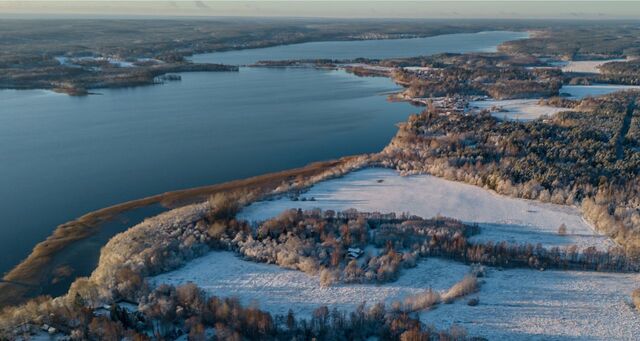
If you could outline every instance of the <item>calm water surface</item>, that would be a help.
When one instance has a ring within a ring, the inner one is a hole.
[[[277,69],[241,68],[240,72],[182,74],[182,81],[157,86],[122,89],[97,90],[102,94],[80,98],[44,91],[0,91],[0,215],[3,219],[0,228],[0,272],[7,271],[27,255],[36,243],[46,238],[56,226],[90,211],[121,202],[173,190],[216,183],[304,165],[310,162],[354,154],[380,151],[396,131],[395,123],[406,120],[407,115],[418,110],[405,103],[389,103],[384,94],[398,88],[390,80],[383,78],[359,78],[340,71],[305,69]],[[337,42],[313,43],[195,56],[194,60],[247,64],[260,59],[385,57],[492,49],[503,41],[525,37],[522,33],[490,32],[404,40]],[[87,275],[95,264],[100,247],[110,236],[160,210],[155,208],[132,213],[118,224],[108,226],[100,235],[68,250],[57,260],[71,263],[78,275]],[[63,289],[59,283],[55,292]]]
[[[405,104],[387,102],[384,93],[397,88],[386,78],[358,78],[339,71],[319,71],[311,69],[280,69],[244,68],[238,73],[184,73],[182,81],[159,86],[99,91],[103,94],[79,98],[42,91],[1,91],[0,99],[3,108],[0,117],[0,211],[3,218],[0,245],[6,257],[0,257],[4,271],[25,256],[37,241],[44,239],[55,226],[89,211],[120,202],[166,191],[220,182],[303,165],[311,161],[380,150],[395,133],[394,124],[405,119],[414,109]]]

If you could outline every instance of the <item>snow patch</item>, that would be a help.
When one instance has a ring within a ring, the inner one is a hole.
[[[600,66],[606,63],[613,62],[623,62],[627,59],[610,59],[608,60],[589,60],[579,61],[557,62],[552,64],[559,66],[563,72],[586,73],[592,73],[597,74],[601,73]]]
[[[511,100],[496,100],[474,101],[469,103],[469,108],[487,109],[491,111],[491,115],[499,119],[503,119],[519,121],[527,121],[534,120],[543,116],[552,116],[561,111],[570,111],[570,109],[538,104],[539,99],[515,99]]]

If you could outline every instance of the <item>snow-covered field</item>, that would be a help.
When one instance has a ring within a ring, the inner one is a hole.
[[[626,61],[626,59],[612,59],[608,60],[595,60],[577,61],[559,62],[555,64],[559,66],[563,72],[589,73],[601,73],[599,67],[604,64],[609,62]]]
[[[592,246],[604,249],[613,244],[609,239],[596,233],[589,224],[585,222],[577,208],[506,197],[478,187],[427,175],[401,176],[394,170],[378,168],[370,168],[351,173],[343,177],[319,183],[301,196],[308,198],[314,197],[315,201],[293,201],[287,198],[254,203],[240,212],[239,218],[254,221],[271,218],[290,208],[310,209],[315,208],[330,209],[338,211],[354,208],[360,211],[375,212],[407,212],[426,218],[442,215],[481,225],[483,231],[476,238],[483,240],[538,243],[548,246],[576,244],[581,247]],[[563,236],[557,233],[560,224],[566,224],[568,233]]]
[[[571,109],[538,104],[539,99],[513,99],[511,100],[493,100],[473,101],[469,102],[469,109],[487,109],[491,111],[491,115],[499,119],[522,121],[528,121],[536,119],[543,116],[552,116],[561,111],[571,111]],[[563,85],[559,91],[562,94],[567,94],[570,98],[577,99],[581,99],[588,96],[594,97],[608,94],[619,91],[628,90],[640,90],[640,86],[624,85],[596,84],[592,85]]]
[[[454,324],[464,327],[471,334],[491,339],[544,340],[628,340],[640,335],[640,315],[630,307],[630,293],[640,282],[640,274],[623,274],[569,271],[541,271],[526,269],[505,269],[489,268],[479,292],[469,296],[479,298],[480,304],[474,307],[466,305],[467,299],[459,300],[452,304],[440,304],[433,310],[421,312],[419,317],[426,323],[443,330]],[[353,208],[363,211],[408,212],[425,217],[440,215],[454,217],[469,222],[478,222],[484,227],[478,239],[541,243],[547,245],[577,244],[583,247],[592,245],[603,248],[611,244],[608,239],[594,233],[576,208],[505,197],[477,187],[426,175],[401,177],[395,170],[372,168],[348,174],[344,177],[319,183],[301,196],[315,201],[293,201],[287,198],[255,203],[240,212],[240,219],[261,220],[277,215],[287,208],[320,208],[338,210]],[[245,304],[254,304],[275,314],[286,314],[290,308],[299,316],[308,318],[314,309],[322,305],[349,311],[365,301],[369,304],[380,302],[390,303],[420,293],[429,288],[442,292],[460,280],[470,270],[467,265],[442,259],[432,258],[419,262],[415,269],[403,269],[397,282],[380,285],[354,285],[342,284],[326,288],[320,286],[319,277],[270,265],[245,261],[228,252],[211,252],[179,269],[150,278],[152,284],[181,284],[193,282],[210,294],[223,297],[236,296]],[[568,234],[563,237],[556,232],[562,222],[567,226]]]
[[[640,315],[630,307],[630,293],[640,282],[640,274],[620,274],[568,271],[538,271],[526,269],[511,269],[502,271],[490,270],[479,293],[473,296],[479,298],[480,302],[478,306],[468,307],[463,300],[450,305],[440,305],[434,310],[422,313],[421,317],[423,321],[444,328],[454,323],[465,328],[472,335],[479,335],[495,340],[637,340],[640,336]]]
[[[513,100],[496,100],[474,101],[469,103],[469,108],[487,109],[492,111],[491,115],[499,119],[523,121],[527,121],[536,119],[542,116],[552,116],[561,111],[568,111],[569,109],[537,104],[540,100],[536,99],[515,99]],[[492,110],[492,108],[497,108],[498,110]]]
[[[435,309],[422,312],[420,316],[423,322],[444,330],[454,324],[464,327],[470,334],[487,337],[491,340],[533,339],[630,340],[640,333],[640,316],[629,306],[629,295],[640,279],[640,275],[568,271],[540,271],[525,269],[513,269],[503,270],[489,269],[479,292],[468,297],[478,297],[481,303],[475,307],[467,306],[467,299],[461,299],[452,304],[440,304]],[[151,283],[183,284],[191,281],[212,295],[239,298],[243,304],[253,304],[274,314],[286,314],[290,308],[300,317],[309,318],[313,310],[322,305],[351,312],[362,302],[369,304],[380,302],[390,303],[424,291],[429,288],[442,292],[461,279],[469,270],[466,265],[436,258],[421,261],[416,268],[403,270],[400,277],[396,282],[379,285],[341,285],[325,288],[321,287],[318,277],[276,266],[245,261],[228,252],[211,252],[203,257],[195,259],[180,269],[150,278]]]
[[[640,86],[624,85],[595,84],[593,85],[565,85],[559,90],[561,94],[563,93],[567,94],[572,98],[581,99],[588,96],[592,96],[592,97],[604,95],[619,91],[628,90],[640,90]]]
[[[353,311],[360,303],[374,304],[380,302],[390,303],[422,292],[429,288],[440,291],[444,291],[463,278],[470,268],[464,264],[433,258],[419,262],[416,268],[402,270],[400,278],[396,282],[379,285],[369,284],[355,284],[320,287],[319,276],[312,276],[299,271],[285,269],[273,265],[244,261],[230,252],[211,252],[204,256],[193,260],[180,269],[150,278],[152,284],[181,284],[192,282],[205,290],[210,294],[222,297],[238,297],[244,305],[256,303],[260,308],[275,314],[286,314],[290,308],[300,317],[310,317],[313,310],[323,305],[347,311]]]

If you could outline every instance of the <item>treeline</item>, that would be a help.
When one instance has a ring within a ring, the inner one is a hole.
[[[632,114],[630,131],[621,137],[629,103],[637,100],[638,93],[626,92],[596,99],[590,98],[581,101],[575,108],[581,111],[559,113],[550,120],[537,120],[530,122],[502,122],[487,114],[471,115],[458,114],[444,115],[433,109],[414,115],[400,128],[396,136],[380,157],[380,164],[408,173],[427,173],[480,186],[506,195],[560,204],[581,205],[584,215],[602,231],[624,246],[630,256],[640,255],[640,177],[640,151],[636,148],[638,141],[638,113]],[[622,153],[617,153],[618,144]]]
[[[425,254],[432,256],[439,256],[467,263],[476,263],[493,266],[508,267],[528,267],[534,269],[588,270],[593,271],[624,272],[637,272],[640,268],[637,263],[627,258],[625,254],[614,248],[606,251],[599,251],[594,246],[579,251],[575,245],[563,247],[544,248],[539,244],[535,245],[530,243],[516,244],[510,244],[506,242],[498,242],[476,243],[454,239],[452,240],[441,240],[435,248],[426,249]]]
[[[222,298],[207,295],[194,284],[186,284],[177,287],[162,285],[151,291],[141,300],[138,311],[127,310],[112,301],[109,311],[104,314],[97,314],[78,297],[75,304],[65,307],[41,306],[47,304],[32,302],[29,311],[22,310],[22,314],[41,314],[41,310],[54,313],[45,317],[40,321],[75,340],[173,340],[186,334],[189,340],[206,340],[214,337],[218,340],[364,340],[374,337],[384,340],[469,340],[464,329],[454,326],[447,330],[440,331],[426,326],[412,314],[400,309],[386,307],[383,303],[367,306],[363,303],[350,313],[322,306],[314,310],[310,318],[299,317],[291,310],[285,315],[272,315],[255,307],[242,305],[237,298]],[[24,325],[12,334],[0,334],[2,338],[11,339],[19,337],[29,338],[33,330]],[[23,316],[26,321],[30,316]]]

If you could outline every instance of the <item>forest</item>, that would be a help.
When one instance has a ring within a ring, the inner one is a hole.
[[[461,113],[447,114],[428,109],[418,115],[413,115],[399,130],[395,138],[383,152],[382,164],[409,173],[427,173],[480,186],[510,196],[568,205],[581,205],[584,215],[601,231],[623,245],[627,253],[633,257],[640,255],[640,211],[638,174],[640,170],[639,135],[640,114],[636,107],[638,93],[624,92],[597,98],[586,98],[574,107],[577,111],[560,113],[549,119],[529,122],[501,121],[488,114],[468,115]]]
[[[626,84],[635,85],[640,85],[640,60],[636,59],[620,62],[611,62],[603,64],[601,67],[602,74],[598,78],[599,81],[606,83]]]
[[[616,58],[633,57],[640,55],[640,43],[637,38],[640,30],[634,22],[619,22],[613,23],[605,21],[597,23],[593,22],[588,25],[581,25],[568,21],[550,26],[548,30],[534,32],[535,34],[530,39],[507,42],[499,47],[499,51],[514,54],[527,54],[539,57],[554,57],[566,60],[599,60]]]

